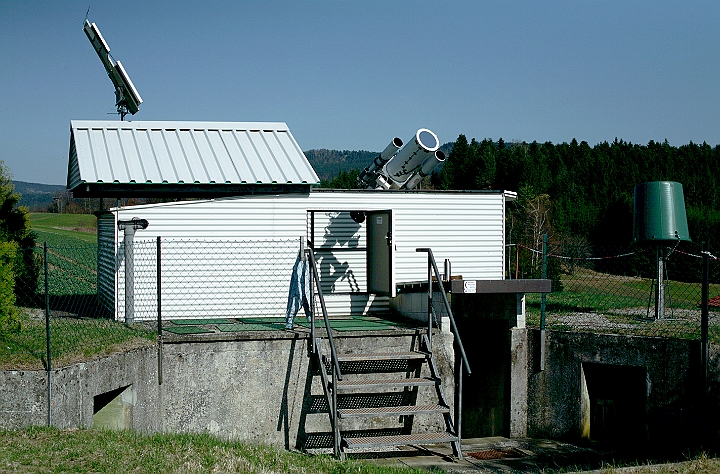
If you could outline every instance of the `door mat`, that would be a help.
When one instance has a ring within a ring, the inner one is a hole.
[[[163,330],[169,332],[177,334],[193,334],[210,333],[215,332],[205,328],[194,326],[185,325],[183,326],[164,327]]]
[[[497,459],[520,458],[525,456],[525,454],[514,448],[508,449],[491,449],[483,451],[465,453],[466,455],[479,460],[493,460]]]
[[[218,324],[227,324],[234,323],[234,320],[229,319],[225,318],[209,318],[205,319],[181,319],[171,320],[172,323],[176,325],[190,325],[195,326],[195,325]]]

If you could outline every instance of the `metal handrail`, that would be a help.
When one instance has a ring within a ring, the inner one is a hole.
[[[440,291],[444,305],[451,323],[451,328],[460,352],[463,363],[468,375],[472,374],[469,364],[452,312],[447,298],[439,271],[431,249],[429,248],[416,248],[416,252],[424,252],[428,253],[428,278],[429,292],[432,292],[432,280],[431,269],[433,270],[440,286],[442,291]]]
[[[428,255],[428,331],[425,342],[431,352],[432,317],[435,313],[432,303],[432,272],[434,272],[440,287],[440,293],[447,313],[451,323],[451,328],[461,355],[463,363],[458,367],[458,371],[455,375],[456,379],[455,427],[455,433],[457,437],[457,443],[458,457],[462,457],[461,449],[462,429],[462,390],[463,366],[469,376],[471,372],[469,364],[455,321],[454,317],[445,293],[445,289],[431,248],[417,248],[415,252],[426,252]]]
[[[342,375],[339,364],[336,350],[330,326],[328,314],[322,290],[320,285],[320,281],[312,247],[305,250],[313,274],[313,278],[319,299],[324,320],[328,337],[331,355],[331,360],[338,380],[342,380]],[[314,324],[314,313],[313,315],[313,323],[311,326],[311,337],[313,341],[315,341]]]

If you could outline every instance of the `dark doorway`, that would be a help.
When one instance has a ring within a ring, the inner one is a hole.
[[[510,336],[509,324],[507,320],[501,319],[462,318],[458,323],[464,346],[472,371],[472,375],[463,377],[462,434],[463,438],[501,436],[509,436],[509,404]],[[460,359],[456,354],[456,362]]]
[[[646,436],[645,422],[647,391],[647,373],[644,367],[591,363],[583,363],[583,369],[585,376],[590,404],[590,438],[595,441],[613,445],[625,444],[629,442],[636,444],[645,442]]]

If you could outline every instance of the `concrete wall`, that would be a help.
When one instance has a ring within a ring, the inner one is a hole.
[[[527,368],[528,404],[528,435],[532,437],[546,437],[556,439],[602,438],[603,442],[618,443],[631,442],[638,446],[691,445],[699,440],[700,433],[698,422],[700,418],[699,342],[676,339],[547,331],[545,370],[540,370],[540,337],[538,329],[528,333],[528,364]],[[718,347],[711,347],[710,368],[710,411],[707,417],[711,432],[717,432],[717,411],[720,374]],[[603,414],[608,416],[609,420],[600,419]]]
[[[258,337],[245,333],[230,340],[209,340],[200,338],[163,344],[163,384],[158,384],[157,348],[153,346],[52,370],[52,424],[61,428],[92,427],[95,396],[125,387],[131,387],[133,406],[130,412],[133,428],[141,432],[208,432],[224,438],[255,441],[290,448],[320,447],[331,446],[331,430],[319,374],[312,368],[308,354],[308,338],[301,334],[267,332]],[[3,400],[0,412],[0,428],[18,428],[30,425],[45,425],[47,418],[46,371],[5,371],[0,373],[0,394]],[[337,351],[348,353],[407,351],[417,342],[419,335],[416,331],[397,331],[397,336],[357,334],[336,336]],[[416,416],[414,421],[371,419],[344,426],[352,431],[402,427],[417,432],[442,429],[442,419]],[[451,335],[439,333],[432,338],[436,361],[444,377],[443,384],[447,400],[452,403],[454,394],[452,374],[453,356]],[[416,394],[418,404],[438,402],[433,390]]]
[[[720,348],[710,346],[709,399],[707,416],[700,417],[698,342],[672,339],[547,331],[545,370],[539,368],[539,332],[511,325],[515,305],[511,297],[459,297],[452,302],[473,373],[464,379],[463,437],[490,436],[535,437],[575,440],[603,435],[608,439],[660,447],[669,443],[691,445],[698,441],[705,420],[710,439],[717,439],[720,416]],[[308,339],[301,334],[267,332],[260,337],[234,335],[224,340],[179,340],[164,345],[163,384],[158,384],[157,348],[153,346],[52,370],[52,424],[61,428],[92,427],[96,396],[128,387],[124,400],[132,428],[142,432],[209,432],[225,438],[252,440],[289,448],[323,447],[330,442],[330,428],[320,381],[308,358]],[[30,425],[44,425],[47,420],[47,375],[45,371],[0,371],[0,428],[18,428]],[[379,338],[356,333],[337,336],[336,341],[340,352],[392,351],[410,349],[420,334],[408,331],[393,337]],[[437,361],[443,374],[446,398],[453,403],[453,337],[447,333],[438,333],[433,339]],[[615,420],[628,418],[627,425],[605,426],[605,433],[598,432],[597,410],[600,403],[613,403]],[[372,419],[344,426],[352,431],[386,428],[407,428],[403,419],[392,424]],[[413,431],[437,430],[441,421],[415,416]],[[434,393],[418,392],[417,403],[435,403]]]
[[[161,394],[157,387],[157,366],[156,347],[152,346],[121,353],[95,360],[55,369],[51,372],[51,400],[50,413],[52,425],[61,428],[93,427],[94,397],[119,388],[132,385],[137,401],[132,411],[142,414],[137,418],[135,428],[141,431],[152,431],[158,417]],[[12,429],[30,425],[45,425],[47,421],[47,371],[1,371],[0,376],[0,391],[2,403],[0,410],[0,427]]]

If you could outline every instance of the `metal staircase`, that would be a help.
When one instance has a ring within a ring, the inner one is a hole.
[[[454,417],[444,392],[441,375],[432,350],[432,332],[434,313],[432,302],[433,287],[432,270],[441,282],[431,249],[416,249],[428,253],[428,329],[418,339],[413,350],[400,352],[364,353],[338,353],[333,337],[312,249],[307,249],[306,253],[310,263],[313,285],[320,303],[327,336],[326,340],[316,335],[314,321],[311,327],[312,349],[327,403],[329,417],[333,432],[334,454],[344,460],[347,450],[371,450],[391,446],[451,443],[454,455],[462,459],[460,421],[462,368],[471,373],[444,291],[440,290],[463,363],[456,372],[456,400]],[[438,429],[433,432],[413,432],[413,422],[415,416],[437,417],[428,424]],[[400,424],[395,428],[377,428]]]

